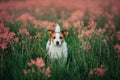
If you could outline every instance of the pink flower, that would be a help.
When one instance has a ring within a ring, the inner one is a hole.
[[[114,36],[110,36],[110,40],[113,41],[114,40],[113,37]]]
[[[86,48],[85,46],[85,51],[87,51],[87,52],[91,50],[91,46],[87,46]]]
[[[90,70],[89,75],[94,75],[94,71],[92,70]]]
[[[8,37],[8,32],[5,32],[0,34],[0,38],[5,39],[9,38]]]
[[[36,18],[27,13],[25,13],[23,14],[16,19],[16,21],[20,21],[24,22],[28,21],[33,22],[35,19]]]
[[[91,18],[88,23],[90,28],[91,28],[95,29],[97,24],[94,20],[95,19]]]
[[[31,64],[35,64],[35,60],[31,59]]]
[[[26,64],[30,67],[32,64],[29,62]]]
[[[1,49],[3,50],[7,48],[7,42],[2,42],[4,43],[0,44]]]
[[[96,31],[100,34],[102,34],[105,30],[100,28]]]
[[[114,17],[114,16],[108,13],[105,13],[106,18],[111,19]]]
[[[120,45],[118,44],[117,44],[113,47],[118,51],[116,52],[120,53]]]
[[[70,27],[70,25],[68,21],[67,20],[63,22],[63,27],[68,28]]]
[[[11,37],[14,37],[16,35],[14,34],[16,33],[13,32],[9,33],[10,38]]]
[[[102,76],[104,76],[105,72],[105,70],[101,68],[98,68],[97,70],[99,75]]]
[[[33,74],[35,71],[35,69],[33,67],[32,70]]]
[[[115,27],[114,21],[113,23],[110,19],[108,22],[110,25],[111,29],[115,30],[116,26]]]
[[[0,26],[0,38],[5,39],[7,39],[9,31],[9,28],[5,27],[3,23],[1,23]]]
[[[29,33],[27,29],[26,28],[23,28],[19,29],[18,35],[19,34],[24,34],[28,36],[29,36]]]
[[[73,26],[76,27],[80,27],[81,26],[80,22],[81,23],[80,21],[77,21],[73,23]]]
[[[35,11],[34,9],[35,14],[39,14],[40,13],[40,9],[39,8],[35,8]]]
[[[118,40],[120,40],[120,31],[116,32],[117,41]]]
[[[9,42],[14,38],[15,34],[14,32],[10,32],[8,35],[7,40]]]
[[[17,44],[19,42],[19,38],[14,38],[14,40]]]
[[[15,34],[16,33],[10,32],[9,33],[9,28],[5,27],[3,23],[1,23],[0,26],[0,48],[3,50],[7,48],[7,44],[14,38]]]
[[[47,21],[42,21],[41,24],[47,28],[48,28],[48,29],[53,27],[55,24],[54,22],[50,22],[46,20]]]
[[[4,32],[8,33],[9,32],[9,28],[4,26],[4,30],[3,28]]]
[[[47,77],[51,77],[50,72],[51,72],[50,67],[48,67],[45,72],[45,74]]]
[[[102,42],[104,43],[107,43],[107,40],[105,39],[104,38]]]
[[[30,66],[34,64],[35,64],[35,60],[31,59],[31,61],[27,63],[28,65],[29,66]]]
[[[95,68],[91,70],[90,69],[89,75],[93,75],[100,76],[104,76],[105,74],[106,69],[105,65],[101,65],[99,68]]]
[[[43,68],[41,72],[47,76],[48,78],[51,77],[50,73],[51,71],[49,66],[47,69]]]
[[[74,21],[78,20],[84,16],[84,12],[83,12],[79,10],[75,10],[75,11],[71,13],[71,15],[68,20],[70,21]]]
[[[42,58],[37,58],[35,64],[37,67],[44,67],[45,64]]]
[[[27,74],[29,72],[25,69],[23,70],[24,74]]]
[[[0,21],[2,21],[2,22],[9,22],[9,23],[13,23],[12,17],[9,15],[9,13],[7,12],[7,10],[4,10],[4,9],[2,11],[0,11]],[[1,5],[1,4],[0,4]],[[1,6],[0,7],[1,7]]]
[[[44,67],[41,71],[41,73],[43,73],[44,75],[45,71],[45,69]]]

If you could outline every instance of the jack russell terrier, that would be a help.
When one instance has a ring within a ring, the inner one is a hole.
[[[51,60],[60,60],[64,63],[66,63],[68,55],[67,47],[67,43],[65,42],[64,37],[66,37],[68,35],[68,31],[66,30],[60,31],[60,27],[57,23],[55,30],[56,31],[51,30],[48,30],[50,37],[50,38],[47,43],[46,45],[47,55],[49,55]]]

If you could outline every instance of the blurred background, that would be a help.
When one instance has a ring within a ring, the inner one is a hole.
[[[120,6],[119,8],[120,1],[118,0],[0,0],[0,21],[6,20],[7,21],[13,21],[19,17],[24,14],[27,14],[32,16],[36,18],[36,19],[45,20],[47,17],[47,20],[52,21],[59,21],[63,20],[67,22],[68,21],[74,21],[74,19],[81,19],[87,16],[92,17],[96,17],[104,16],[108,19],[113,19],[115,17],[120,15]],[[8,18],[10,19],[5,19]]]
[[[119,76],[120,74],[120,17],[120,0],[0,0],[0,80],[38,80],[120,80]],[[46,57],[46,51],[45,47],[48,39],[47,29],[51,29],[54,28],[57,22],[62,28],[69,30],[69,34],[65,41],[68,43],[68,59],[67,63],[65,67],[61,67],[60,68],[61,64],[53,66],[48,62],[50,61]],[[35,65],[35,61],[39,63],[39,60],[43,62],[42,69],[38,66],[33,65],[32,60]],[[42,70],[44,70],[44,75]],[[45,72],[46,69],[46,74]]]

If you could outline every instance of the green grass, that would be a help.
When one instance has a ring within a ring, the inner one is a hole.
[[[0,64],[1,64],[0,71],[1,80],[119,80],[120,70],[119,72],[120,64],[120,60],[117,53],[116,52],[113,45],[108,38],[108,36],[106,35],[102,35],[102,37],[95,34],[92,34],[92,38],[90,39],[86,38],[86,37],[82,39],[86,42],[90,42],[89,46],[90,45],[92,47],[90,51],[86,51],[79,47],[83,44],[78,38],[78,32],[82,30],[83,29],[79,29],[72,27],[69,30],[69,34],[65,39],[67,43],[68,49],[68,59],[66,65],[62,66],[60,65],[62,64],[53,64],[52,66],[49,60],[46,56],[47,51],[46,50],[46,44],[49,37],[48,36],[47,30],[43,28],[39,28],[35,29],[33,26],[33,25],[28,26],[27,28],[30,33],[30,35],[35,36],[37,31],[41,33],[41,37],[37,39],[31,39],[25,35],[18,35],[17,33],[22,25],[21,25],[17,23],[15,24],[7,24],[5,25],[9,26],[11,31],[16,33],[17,34],[16,37],[19,37],[19,43],[17,43],[11,42],[8,47],[4,52],[1,51],[0,55],[1,59]],[[46,65],[44,66],[50,66],[51,70],[51,77],[49,78],[43,75],[39,75],[39,72],[26,74],[26,76],[23,72],[23,69],[28,69],[27,62],[28,62],[32,59],[36,59],[38,57],[42,57],[45,62]],[[106,66],[106,71],[104,76],[93,76],[89,75],[89,71],[94,68],[98,68],[102,64]],[[107,42],[106,44],[102,42],[103,38],[106,38],[107,36]]]

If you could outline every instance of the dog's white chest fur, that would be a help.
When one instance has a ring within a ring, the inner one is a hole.
[[[48,41],[47,44],[47,46],[46,47],[49,53],[51,59],[65,58],[67,59],[67,45],[65,41],[63,42],[61,46],[57,46],[52,43],[53,42]]]

